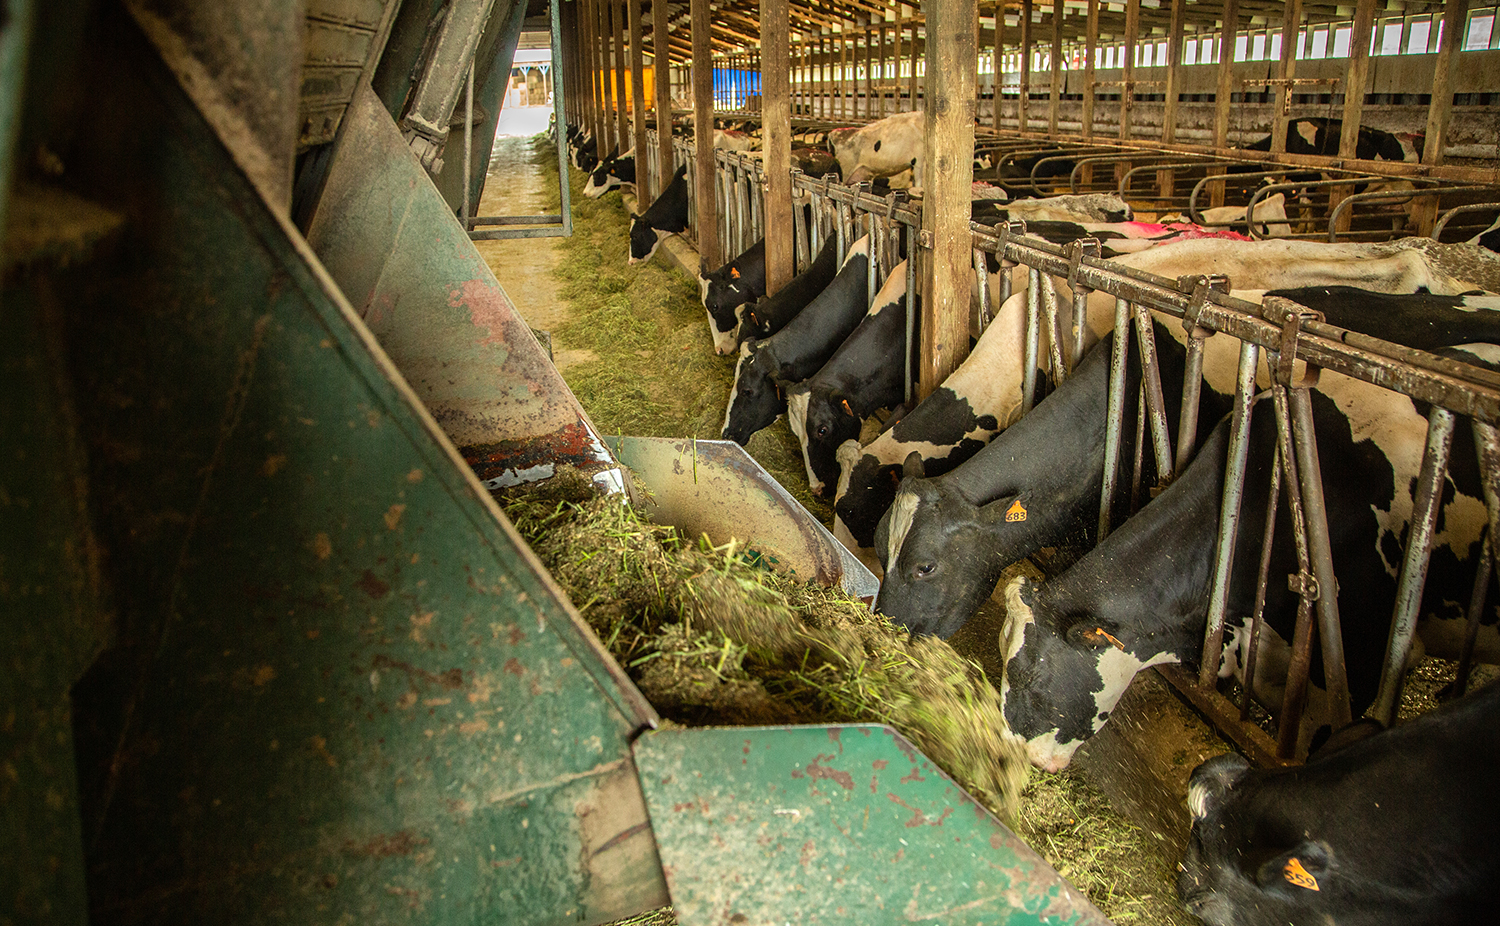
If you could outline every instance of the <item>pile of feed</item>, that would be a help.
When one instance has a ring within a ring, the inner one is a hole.
[[[684,725],[885,722],[904,734],[979,801],[1005,820],[1012,820],[1030,768],[1018,743],[1007,735],[996,692],[977,665],[961,657],[945,641],[911,636],[840,591],[806,584],[767,570],[734,543],[716,547],[644,520],[618,498],[600,498],[585,478],[565,471],[545,483],[508,490],[499,498],[509,517],[614,656],[663,716]]]

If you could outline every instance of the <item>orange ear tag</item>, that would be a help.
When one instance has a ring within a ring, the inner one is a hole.
[[[1027,511],[1018,498],[1005,512],[1004,520],[1007,522],[1024,522],[1027,518]]]
[[[850,405],[846,399],[840,401],[842,406],[847,415],[853,416],[854,414]]]
[[[1292,857],[1284,867],[1284,877],[1289,883],[1302,888],[1314,891],[1320,891],[1318,883],[1314,876],[1307,872],[1298,858]]]
[[[740,273],[737,268],[730,267],[730,274],[732,279],[740,279]]]

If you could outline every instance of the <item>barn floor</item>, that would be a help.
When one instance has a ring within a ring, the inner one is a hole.
[[[575,234],[572,238],[477,242],[483,256],[531,326],[551,333],[554,359],[569,385],[601,432],[718,439],[735,360],[714,356],[696,282],[658,255],[644,267],[626,266],[629,218],[617,193],[596,201],[580,195],[587,178],[574,169],[570,180]],[[1175,839],[1137,827],[1111,807],[1111,800],[1079,770],[1056,775],[1035,774],[1025,793],[1017,831],[1118,924],[1188,925],[1195,921],[1180,909],[1175,896]],[[546,136],[497,138],[479,215],[536,214],[558,208],[555,152]],[[799,447],[783,420],[752,437],[747,450],[825,525],[832,522],[831,507],[810,496]],[[978,658],[993,636],[970,633],[967,655]],[[673,921],[663,912],[643,921],[661,925]]]

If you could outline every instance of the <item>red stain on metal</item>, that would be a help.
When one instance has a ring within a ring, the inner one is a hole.
[[[904,847],[898,849],[893,861],[900,862],[904,857]]]
[[[869,788],[871,793],[877,793],[878,789],[878,776],[872,775]]]
[[[523,665],[515,657],[511,657],[503,664],[503,671],[509,674],[519,677],[523,676],[526,671]]]
[[[376,655],[372,662],[374,668],[389,668],[403,671],[412,679],[419,679],[449,689],[460,689],[464,685],[462,669],[454,668],[435,674],[415,667],[408,663],[396,660],[384,655]]]
[[[408,831],[403,830],[392,834],[378,834],[363,842],[357,842],[353,840],[346,841],[342,850],[347,854],[375,858],[385,858],[397,856],[408,856],[419,847],[429,844],[429,840],[415,835]]]
[[[799,860],[799,864],[803,867],[807,867],[815,857],[814,844],[813,840],[809,840],[802,845]]]
[[[826,779],[834,781],[839,784],[847,790],[852,790],[854,786],[852,775],[844,771],[827,768],[820,763],[826,760],[834,759],[834,755],[827,755],[819,754],[806,768],[806,776],[813,779]],[[798,777],[794,772],[794,777]]]
[[[989,843],[992,849],[999,850],[1004,847],[1005,843],[1001,836],[997,833],[990,835]]]
[[[744,740],[744,745],[742,750],[744,754],[748,755],[751,751],[751,740]]]
[[[872,767],[877,770],[883,770],[889,765],[888,760],[882,759],[877,759],[872,762]]]
[[[458,283],[449,289],[449,307],[463,307],[468,309],[474,326],[487,329],[488,334],[478,342],[483,345],[506,344],[512,340],[518,317],[516,310],[502,291],[488,280],[477,278]]]
[[[508,641],[511,646],[517,646],[525,640],[525,633],[517,627],[512,627],[508,636]]]
[[[385,597],[389,592],[389,585],[374,575],[372,571],[366,569],[359,580],[355,584],[371,598],[378,599]]]
[[[899,779],[900,783],[907,784],[916,781],[925,781],[926,779],[920,773],[919,769],[914,765],[912,770],[906,775]]]
[[[830,728],[828,731],[829,738],[838,748],[839,753],[842,754],[843,750],[841,740],[841,731],[836,728]]]

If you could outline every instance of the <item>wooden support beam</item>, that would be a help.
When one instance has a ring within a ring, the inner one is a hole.
[[[625,0],[610,0],[611,20],[613,35],[613,44],[612,67],[614,82],[616,114],[616,131],[615,142],[622,155],[630,143],[631,133],[626,106],[626,98],[625,18],[623,6]]]
[[[671,180],[674,170],[674,160],[672,144],[671,68],[667,42],[656,42],[658,50],[653,61],[656,120],[658,139],[656,154],[658,171],[658,186],[650,192],[654,200]],[[668,27],[667,4],[664,0],[652,0],[653,40],[666,37]],[[646,155],[643,150],[637,160],[638,170],[644,165]],[[643,177],[638,172],[638,189],[643,189]]]
[[[901,82],[901,69],[903,61],[903,42],[906,25],[905,15],[906,6],[897,4],[896,9],[896,18],[893,33],[894,40],[893,47],[893,108],[896,113],[904,112],[907,107],[902,103]]]
[[[887,32],[886,27],[883,23],[879,29],[876,85],[878,89],[878,103],[875,113],[877,119],[886,117],[885,85],[887,53]]]
[[[1123,50],[1124,59],[1122,76],[1123,82],[1120,87],[1119,138],[1123,140],[1131,138],[1131,111],[1133,107],[1133,79],[1136,38],[1139,32],[1140,0],[1127,0],[1126,21]]]
[[[637,179],[638,199],[647,189],[645,181],[648,144],[646,135],[643,40],[642,14],[641,7],[644,0],[625,0],[630,38],[631,92],[632,125],[634,140],[635,162],[638,166]]]
[[[1285,153],[1290,113],[1290,103],[1294,85],[1290,81],[1295,78],[1296,61],[1295,46],[1302,19],[1302,0],[1286,0],[1283,13],[1282,44],[1277,76],[1282,82],[1275,85],[1278,104],[1272,123],[1271,152],[1276,153]]]
[[[1370,49],[1377,0],[1359,0],[1353,22],[1350,49],[1350,59],[1345,86],[1342,133],[1340,141],[1339,156],[1343,158],[1355,158],[1359,126],[1361,122],[1365,94],[1368,86]]]
[[[925,399],[968,356],[970,280],[972,276],[971,235],[968,227],[973,171],[975,92],[973,63],[977,45],[969,0],[926,0],[923,6],[929,30],[925,126],[923,234],[930,237],[932,248],[924,277],[921,325],[921,360],[917,396]]]
[[[867,31],[864,36],[864,100],[863,113],[866,119],[878,118],[873,107],[874,77],[874,65],[873,33]]]
[[[848,89],[854,83],[849,77],[850,43],[847,33],[840,32],[838,37],[839,45],[839,65],[837,73],[838,110],[840,118],[846,120],[853,117],[852,102],[849,96]]]
[[[1062,57],[1062,27],[1065,6],[1063,0],[1054,0],[1051,27],[1051,43],[1050,60],[1051,82],[1049,97],[1049,134],[1056,135],[1059,130],[1060,98],[1063,80]],[[1179,4],[1185,0],[1176,0]]]
[[[601,53],[599,23],[599,6],[603,0],[581,0],[584,4],[590,74],[591,100],[593,130],[597,153],[602,157],[607,151],[608,138],[604,114],[605,94],[603,81],[606,73],[601,65]]]
[[[918,23],[912,22],[912,32],[909,50],[909,75],[908,94],[911,110],[916,110],[918,106],[918,97],[917,90],[918,84],[917,67],[919,55],[918,42]]]
[[[1438,166],[1443,163],[1443,155],[1453,99],[1452,86],[1460,47],[1468,20],[1469,0],[1447,0],[1444,10],[1441,42],[1434,65],[1434,72],[1422,159],[1423,165]],[[1414,207],[1411,216],[1415,234],[1429,236],[1436,223],[1438,200],[1436,196],[1419,198]]]
[[[760,0],[762,65],[762,103],[766,181],[764,226],[765,230],[766,292],[773,294],[789,283],[795,272],[794,244],[790,171],[791,165],[790,47],[788,0]]]
[[[1003,51],[1002,38],[1004,30],[1004,0],[996,0],[993,6],[995,21],[992,50],[993,60],[994,84],[991,105],[991,126],[998,129],[1000,125],[1001,111],[1001,96],[1003,88],[1003,70],[1002,65]]]
[[[1032,18],[1033,14],[1033,0],[1022,0],[1021,13],[1021,39],[1020,44],[1021,60],[1018,108],[1018,131],[1025,132],[1029,130],[1029,100],[1032,58],[1033,54]]]
[[[1224,148],[1228,146],[1227,135],[1233,90],[1233,66],[1239,18],[1238,0],[1224,0],[1224,4],[1217,71],[1214,141],[1214,148]]]
[[[1095,97],[1097,93],[1095,68],[1099,31],[1099,10],[1100,0],[1089,0],[1088,13],[1082,110],[1082,134],[1085,139],[1092,139],[1094,130]],[[1091,178],[1085,178],[1086,183]]]
[[[1163,109],[1163,140],[1169,143],[1174,142],[1178,112],[1178,97],[1180,92],[1184,34],[1183,16],[1187,0],[1172,0],[1167,52],[1168,60]]]
[[[697,243],[700,256],[700,270],[717,269],[723,262],[719,243],[713,136],[713,65],[710,40],[711,16],[709,0],[691,0],[691,34],[693,46],[693,71],[695,159],[694,181]]]

